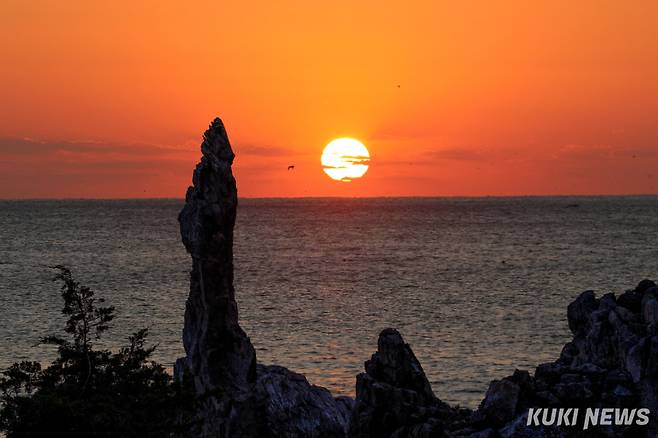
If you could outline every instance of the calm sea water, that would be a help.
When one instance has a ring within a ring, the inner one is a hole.
[[[556,358],[569,335],[565,317],[567,304],[583,289],[620,292],[642,279],[658,277],[658,249],[654,240],[658,229],[658,197],[636,198],[326,199],[241,200],[237,222],[235,257],[237,289],[241,323],[254,342],[260,362],[281,364],[306,375],[311,382],[328,387],[335,393],[354,394],[355,377],[376,347],[378,331],[389,326],[397,327],[418,356],[438,396],[446,401],[474,407],[482,397],[490,380]],[[179,200],[132,200],[124,201],[0,201],[0,367],[22,359],[51,360],[53,350],[35,345],[40,337],[62,328],[61,300],[48,265],[67,264],[77,277],[118,308],[118,316],[106,342],[113,347],[120,346],[131,331],[149,326],[152,341],[158,344],[156,359],[170,365],[183,354],[181,336],[190,262],[179,239],[177,214],[183,203]]]

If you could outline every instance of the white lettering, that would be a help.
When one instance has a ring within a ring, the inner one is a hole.
[[[622,408],[587,408],[585,412],[585,417],[583,423],[583,431],[595,426],[627,426],[631,425],[646,426],[650,421],[651,411],[647,408],[634,409]],[[529,408],[526,423],[527,426],[574,426],[578,424],[579,414],[579,408]]]
[[[531,425],[538,426],[540,425],[539,420],[539,416],[542,410],[542,408],[530,408],[529,411],[526,425],[529,426]]]
[[[597,407],[596,409],[588,408],[586,411],[585,421],[584,423],[583,430],[587,430],[590,425],[595,426],[598,424],[598,420],[599,410]]]
[[[556,419],[557,410],[555,409],[545,409],[542,416],[542,424],[545,426],[550,426],[554,424]],[[550,410],[550,421],[547,416],[547,415]]]
[[[642,408],[637,411],[637,419],[636,424],[642,426],[647,425],[649,421],[650,410],[646,408]]]
[[[615,411],[615,425],[629,425],[633,424],[633,419],[635,415],[636,409],[621,409],[617,408]]]
[[[601,412],[600,425],[609,426],[607,425],[612,425],[612,421],[614,410],[613,408],[603,408]]]
[[[574,410],[571,408],[566,409],[560,408],[557,423],[558,426],[563,425],[567,426],[571,425],[569,418],[569,414]]]

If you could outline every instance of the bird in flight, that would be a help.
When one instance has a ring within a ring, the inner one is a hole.
[[[294,170],[295,166],[293,165],[289,165],[287,169],[288,171],[293,170]]]

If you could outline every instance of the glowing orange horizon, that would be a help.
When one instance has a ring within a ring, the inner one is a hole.
[[[178,2],[114,2],[6,0],[0,8],[0,198],[85,197],[183,197],[199,154],[200,135],[215,115],[223,118],[236,152],[235,170],[241,197],[330,196],[615,194],[658,193],[658,42],[658,3],[646,0],[625,4],[604,0],[533,2],[514,0],[502,3],[418,1],[386,4],[372,0],[358,1],[206,2],[184,7]],[[377,159],[357,184],[338,184],[327,177],[318,161],[327,139],[346,136],[360,139]]]

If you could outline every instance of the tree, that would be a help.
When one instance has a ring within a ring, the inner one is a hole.
[[[156,347],[146,347],[147,329],[140,329],[128,338],[128,345],[115,352],[94,348],[95,344],[108,329],[115,315],[115,308],[100,306],[105,300],[95,297],[93,291],[74,280],[70,270],[62,266],[55,266],[57,273],[54,280],[62,282],[61,293],[64,303],[62,313],[68,318],[64,328],[65,336],[49,336],[42,339],[43,343],[57,346],[58,357],[44,370],[39,362],[17,362],[2,373],[0,380],[0,429],[6,432],[8,438],[15,436],[54,434],[68,435],[75,434],[105,436],[168,436],[172,433],[192,432],[195,426],[194,417],[195,398],[189,384],[174,381],[163,366],[149,359]]]

